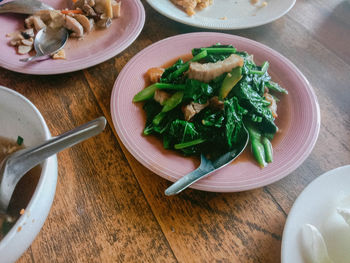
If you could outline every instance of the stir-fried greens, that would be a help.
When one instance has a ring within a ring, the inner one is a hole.
[[[152,69],[149,70],[150,78],[155,82],[134,96],[133,102],[145,101],[144,108],[147,116],[146,125],[143,131],[144,135],[155,135],[161,137],[165,148],[178,150],[187,155],[204,154],[210,158],[215,158],[240,146],[245,137],[245,127],[248,131],[253,154],[258,163],[262,167],[273,160],[271,141],[278,129],[274,121],[277,116],[277,93],[287,94],[286,90],[272,80],[268,73],[269,62],[264,62],[260,67],[253,62],[253,56],[236,50],[233,46],[217,44],[210,47],[192,49],[193,58],[185,63],[182,59],[177,60],[173,65],[163,70],[158,68],[154,70],[158,76],[152,76]]]

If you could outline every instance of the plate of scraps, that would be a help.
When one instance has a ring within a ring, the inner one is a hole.
[[[28,54],[19,55],[17,47],[11,46],[11,41],[13,33],[25,30],[25,19],[30,16],[15,14],[0,14],[0,49],[0,67],[22,73],[40,75],[58,74],[76,71],[90,67],[103,62],[117,55],[133,43],[140,33],[143,27],[145,20],[145,12],[143,6],[140,1],[134,0],[121,0],[117,2],[120,9],[120,14],[116,17],[110,20],[104,18],[108,26],[105,28],[101,27],[95,22],[91,31],[86,30],[84,22],[80,22],[84,27],[84,34],[80,37],[72,37],[70,36],[64,48],[65,54],[65,59],[49,59],[37,62],[26,63],[18,60],[34,54],[33,50]],[[98,15],[94,10],[88,12],[95,12],[91,16],[84,13],[81,14],[79,10],[71,10],[69,3],[70,0],[44,0],[43,2],[58,10],[58,13],[67,14],[77,20],[76,16],[86,15],[89,21],[95,20]],[[49,21],[58,21],[56,12]],[[45,21],[46,17],[42,15],[40,20]],[[2,3],[10,2],[5,0]],[[103,22],[102,19],[98,20]],[[78,26],[82,30],[81,26]]]
[[[169,18],[178,22],[192,26],[209,29],[226,30],[241,29],[255,27],[269,23],[285,15],[294,5],[296,1],[294,0],[283,0],[285,1],[274,0],[203,0],[199,3],[196,1],[162,0],[146,0],[156,11]],[[185,2],[193,2],[192,4],[184,3]],[[175,4],[179,2],[179,6]]]

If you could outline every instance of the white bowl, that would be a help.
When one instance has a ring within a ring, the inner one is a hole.
[[[16,223],[0,242],[0,259],[1,263],[14,262],[23,254],[33,241],[42,227],[46,219],[52,204],[56,188],[57,178],[57,158],[55,154],[42,163],[42,168],[40,178],[33,194],[24,214],[20,216]],[[39,143],[52,137],[50,132],[42,116],[36,107],[30,101],[20,94],[10,89],[0,86],[0,136],[16,140],[18,135],[22,137],[26,146],[31,146]]]

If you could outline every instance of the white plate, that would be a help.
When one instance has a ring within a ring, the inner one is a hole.
[[[330,257],[336,262],[349,262],[349,258],[345,261],[344,255],[349,254],[350,228],[336,211],[336,207],[343,206],[350,207],[350,164],[327,172],[310,183],[303,191],[296,200],[288,216],[283,233],[281,258],[283,263],[299,263],[304,262],[301,247],[301,227],[305,224],[311,224],[318,228],[324,238],[327,245]],[[347,200],[345,203],[344,198]]]
[[[176,6],[169,0],[147,0],[148,3],[156,10],[163,15],[178,22],[197,27],[203,28],[223,30],[238,29],[249,28],[259,26],[273,21],[279,18],[288,12],[292,8],[296,1],[297,0],[259,0],[258,6],[264,1],[267,1],[267,6],[261,8],[251,4],[249,0],[214,0],[212,5],[200,11],[197,11],[196,14],[191,17],[186,14],[183,10]]]

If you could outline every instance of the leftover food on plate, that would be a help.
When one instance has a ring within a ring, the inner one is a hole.
[[[239,147],[245,136],[245,128],[248,130],[252,152],[259,166],[263,167],[273,160],[273,153],[271,141],[278,130],[275,121],[277,117],[277,104],[279,100],[277,96],[287,94],[287,90],[271,80],[268,71],[269,64],[266,60],[261,66],[256,65],[251,54],[242,51],[238,51],[231,45],[216,44],[212,46],[192,49],[192,58],[187,61],[180,59],[168,66],[151,68],[146,73],[148,77],[150,84],[134,96],[133,102],[145,102],[143,108],[146,113],[147,118],[145,127],[143,131],[143,135],[156,135],[162,139],[164,148],[180,151],[185,155],[194,155],[205,154],[210,160]]]
[[[9,45],[16,47],[19,55],[27,54],[33,50],[35,34],[41,29],[45,27],[49,27],[54,29],[58,29],[64,27],[70,31],[70,37],[79,38],[83,38],[85,34],[88,34],[95,29],[102,29],[107,28],[112,24],[112,19],[120,17],[121,13],[121,3],[114,0],[72,0],[72,9],[56,10],[43,10],[39,11],[33,15],[26,18],[24,22],[26,29],[21,30],[6,35],[10,38]],[[53,59],[65,59],[65,53],[63,49],[56,54],[53,55]]]
[[[174,4],[182,8],[190,16],[194,15],[196,13],[195,10],[196,9],[201,10],[213,4],[213,0],[171,0]],[[267,2],[266,1],[256,0],[250,0],[250,3],[255,6],[259,7],[263,7],[267,6]],[[225,17],[220,19],[224,19],[225,21]]]
[[[9,232],[12,227],[16,222],[21,215],[25,213],[24,207],[25,208],[29,202],[33,194],[41,174],[41,167],[37,166],[29,171],[19,182],[16,187],[10,202],[7,213],[8,214],[4,215],[0,214],[0,240]],[[6,138],[0,137],[0,163],[6,156],[11,154],[19,150],[24,148],[23,143],[23,138],[18,135],[17,142]]]
[[[197,8],[200,10],[207,7],[213,3],[213,0],[171,0],[174,4],[179,6],[184,9],[189,16],[191,16],[195,14],[195,9]]]

